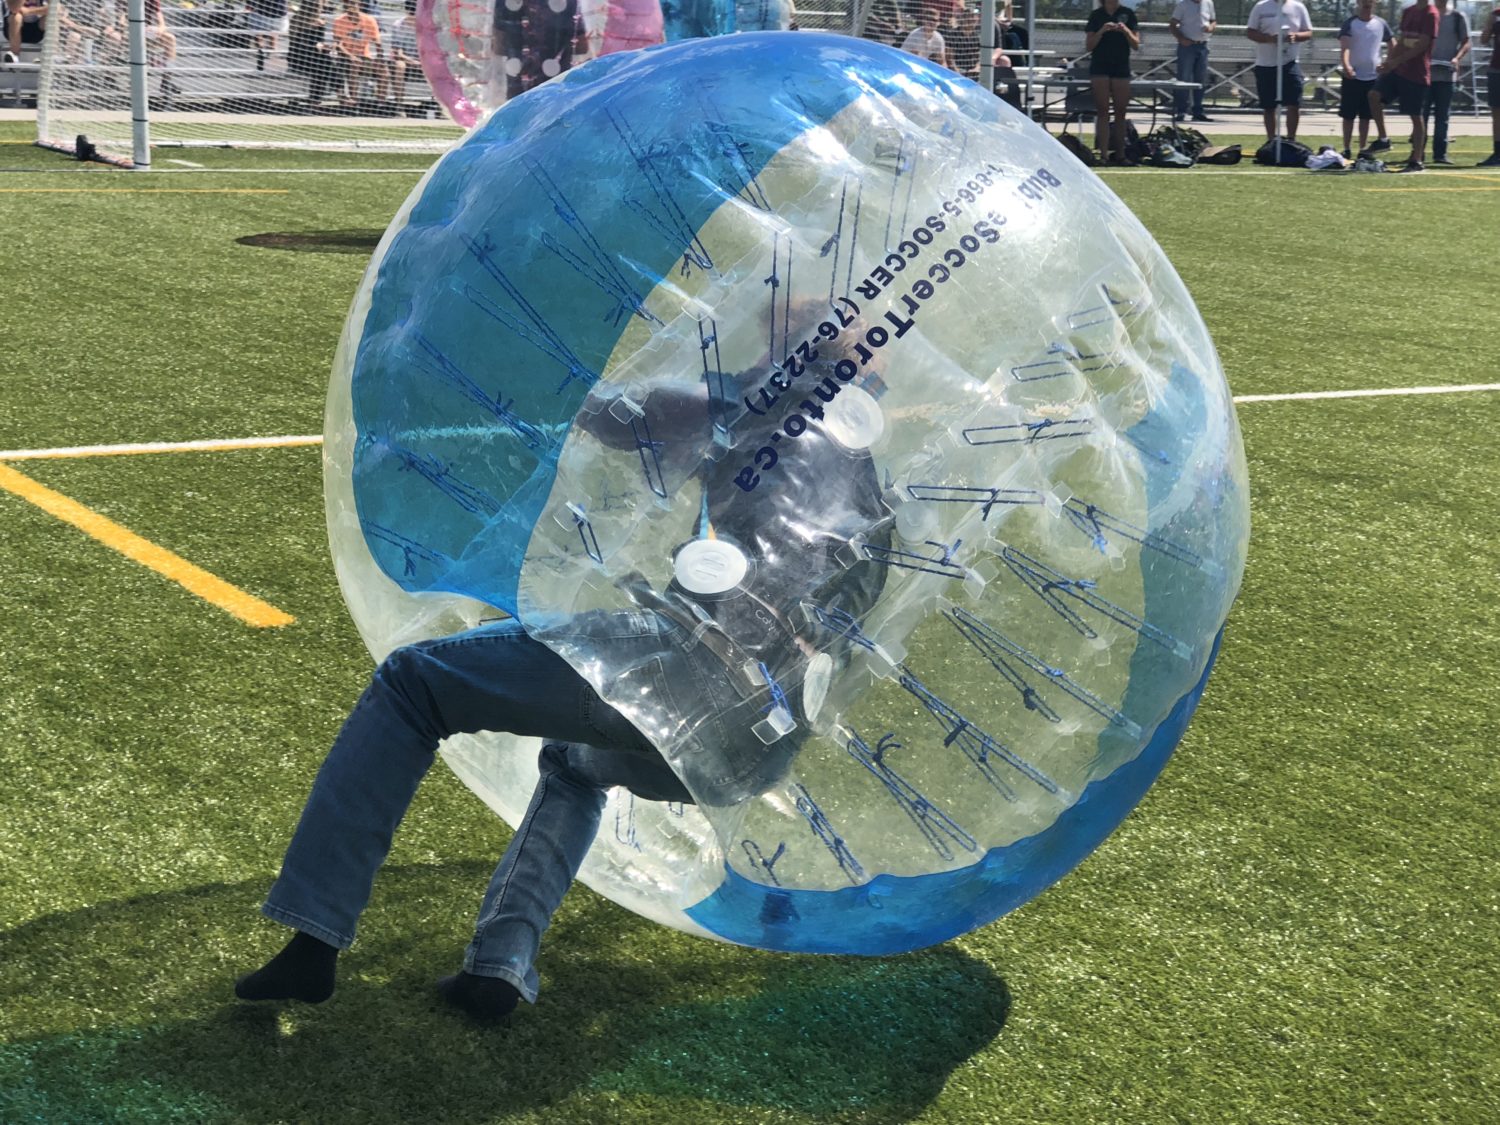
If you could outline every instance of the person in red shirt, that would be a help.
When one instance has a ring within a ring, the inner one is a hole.
[[[1488,71],[1487,98],[1492,120],[1492,154],[1478,165],[1482,167],[1500,167],[1500,52],[1492,49],[1500,45],[1500,7],[1496,7],[1491,14],[1481,36],[1481,45],[1492,48]]]
[[[1379,77],[1371,95],[1372,107],[1395,101],[1401,113],[1412,120],[1412,149],[1408,160],[1400,171],[1419,172],[1425,168],[1427,130],[1423,115],[1431,84],[1430,58],[1439,29],[1439,14],[1436,7],[1427,0],[1420,0],[1402,12],[1398,41],[1377,69]]]

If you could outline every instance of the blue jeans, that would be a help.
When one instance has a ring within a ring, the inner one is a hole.
[[[1178,44],[1176,51],[1176,74],[1178,81],[1199,83],[1199,89],[1191,91],[1176,91],[1176,115],[1187,115],[1191,94],[1191,112],[1193,116],[1203,116],[1204,94],[1208,84],[1208,59],[1209,49],[1207,41],[1188,45]]]
[[[1428,98],[1424,107],[1424,118],[1434,122],[1432,135],[1433,157],[1434,161],[1443,160],[1447,156],[1449,126],[1451,107],[1454,91],[1454,83],[1434,81],[1429,88]]]
[[[382,663],[342,728],[319,772],[277,878],[262,909],[267,917],[347,949],[397,828],[442,739],[454,733],[490,730],[548,739],[540,755],[541,775],[529,806],[489,884],[463,965],[469,973],[506,979],[533,1003],[539,986],[534,964],[542,935],[594,839],[608,788],[622,785],[644,799],[689,802],[694,799],[650,742],[559,656],[509,620],[396,650]],[[585,614],[589,636],[628,662],[633,653],[662,667],[661,656],[684,653],[677,626],[653,613]]]

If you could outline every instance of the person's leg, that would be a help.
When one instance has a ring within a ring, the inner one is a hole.
[[[1192,76],[1195,62],[1195,46],[1180,44],[1176,48],[1176,66],[1175,71],[1178,81],[1185,82],[1196,81]],[[1188,115],[1190,103],[1189,91],[1179,89],[1174,96],[1174,117],[1179,120]]]
[[[1425,162],[1426,152],[1427,128],[1424,116],[1429,88],[1415,83],[1407,83],[1402,92],[1402,112],[1407,115],[1412,124],[1410,163],[1421,164]]]
[[[1296,140],[1300,117],[1300,106],[1303,90],[1303,77],[1298,65],[1294,62],[1286,65],[1283,80],[1283,94],[1286,125],[1286,140]]]
[[[1116,158],[1123,162],[1125,158],[1126,127],[1131,85],[1129,78],[1111,78],[1110,83],[1110,97],[1112,109],[1112,151]]]
[[[1371,116],[1376,126],[1377,132],[1377,140],[1372,145],[1372,150],[1382,150],[1390,147],[1384,110],[1386,100],[1381,82],[1377,81],[1371,88],[1369,95],[1369,101]]]
[[[1430,88],[1429,107],[1432,119],[1431,137],[1433,158],[1436,163],[1448,163],[1448,137],[1452,99],[1455,85],[1451,82],[1434,82]]]
[[[1206,117],[1204,106],[1204,101],[1209,83],[1208,67],[1209,49],[1207,42],[1193,46],[1194,56],[1191,81],[1197,84],[1197,89],[1191,91],[1193,110],[1193,117],[1200,120]]]
[[[1091,76],[1091,90],[1095,113],[1095,149],[1102,157],[1106,157],[1110,151],[1110,116],[1109,99],[1110,79],[1103,75]]]
[[[344,724],[320,770],[276,880],[261,912],[336,949],[347,949],[396,830],[442,739],[453,733],[492,730],[585,742],[601,738],[599,711],[611,716],[610,738],[623,748],[650,752],[650,742],[598,699],[597,694],[561,657],[528,636],[516,621],[505,622],[396,650],[382,663]],[[276,982],[261,981],[251,986],[257,998],[274,998],[266,990]]]
[[[18,12],[12,12],[7,9],[6,16],[8,50],[13,58],[19,59],[21,47],[21,39],[22,17]]]
[[[595,837],[608,789],[621,785],[644,799],[691,802],[691,795],[661,757],[575,744],[548,744],[539,757],[540,777],[529,806],[487,888],[461,974],[440,983],[448,999],[476,1016],[503,1016],[519,997],[535,1003],[538,987],[535,962],[542,938]],[[506,982],[509,990],[477,983],[467,977]]]
[[[1274,138],[1278,132],[1277,119],[1277,111],[1276,68],[1269,66],[1255,66],[1253,70],[1255,81],[1257,99],[1262,109],[1263,127],[1268,141]]]

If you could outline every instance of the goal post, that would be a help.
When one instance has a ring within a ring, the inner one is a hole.
[[[153,147],[207,147],[442,152],[463,132],[446,118],[423,75],[414,40],[414,0],[381,0],[378,15],[362,10],[371,4],[336,0],[236,0],[228,6],[196,6],[165,0],[53,0],[60,13],[44,42],[37,91],[37,144],[75,154],[81,138],[90,156],[141,169],[150,168]]]

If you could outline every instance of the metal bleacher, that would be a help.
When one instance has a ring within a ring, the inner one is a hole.
[[[154,66],[151,90],[153,105],[160,109],[263,113],[306,113],[324,104],[332,111],[338,100],[327,91],[316,103],[311,99],[309,77],[290,71],[286,35],[278,35],[276,49],[261,55],[254,44],[257,34],[249,29],[246,9],[237,3],[193,8],[164,8],[167,23],[177,40],[177,58],[168,66]],[[361,100],[360,112],[381,115],[434,116],[439,108],[418,65],[407,66],[401,100],[377,105],[372,87]],[[383,29],[402,9],[398,3],[384,3],[379,17]]]
[[[327,92],[316,103],[311,99],[309,77],[290,71],[286,34],[277,36],[277,47],[259,58],[243,2],[205,4],[195,7],[177,7],[169,0],[163,6],[163,17],[176,42],[176,59],[166,65],[149,45],[150,73],[147,84],[153,110],[230,113],[301,114],[312,112],[341,113],[336,96]],[[91,42],[72,44],[65,58],[54,60],[55,71],[66,80],[70,71],[79,83],[95,88],[113,85],[128,102],[128,66],[123,58],[94,58]],[[358,108],[361,115],[435,117],[442,114],[419,65],[407,66],[400,101],[378,102],[369,83]],[[0,65],[0,104],[23,106],[36,104],[41,48],[27,45],[18,64]],[[379,18],[383,26],[403,10],[398,0],[384,0]]]

